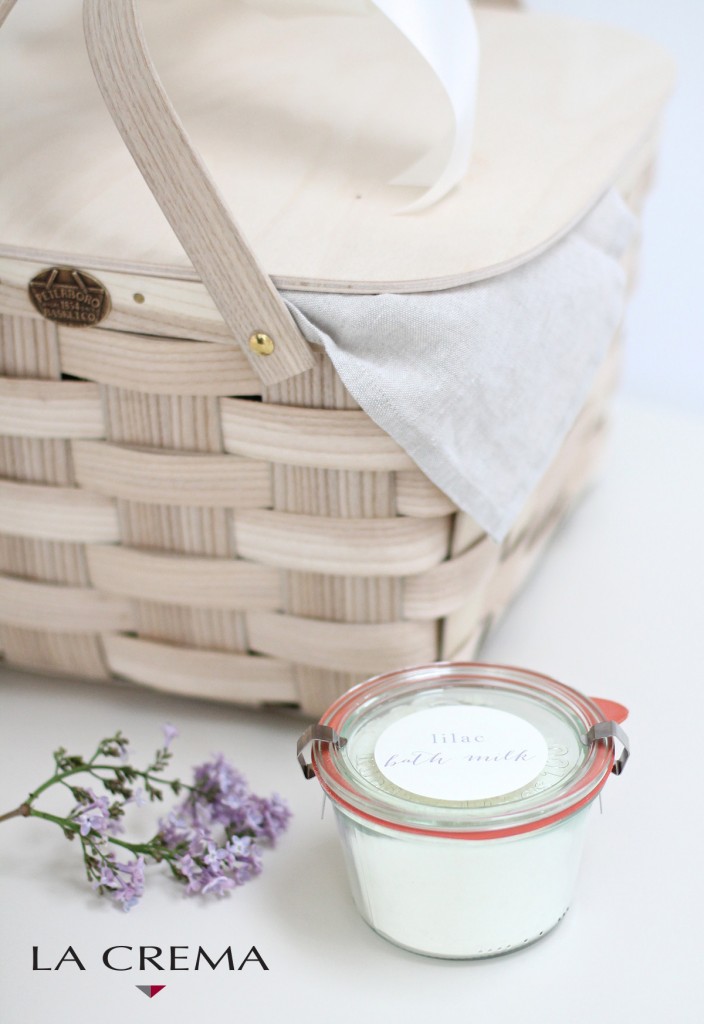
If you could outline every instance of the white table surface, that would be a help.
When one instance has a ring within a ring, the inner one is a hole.
[[[438,961],[407,953],[376,936],[358,917],[348,892],[332,814],[320,820],[321,798],[317,783],[303,780],[293,750],[302,723],[285,717],[187,701],[131,689],[42,679],[7,670],[0,676],[0,810],[9,809],[49,773],[51,751],[60,744],[87,753],[95,740],[120,726],[143,755],[151,752],[167,719],[180,727],[174,767],[181,774],[216,750],[227,754],[263,795],[278,789],[296,814],[278,850],[266,853],[264,874],[219,902],[184,898],[160,867],[150,868],[144,901],[126,915],[93,895],[83,879],[79,853],[51,824],[17,818],[0,825],[0,1019],[4,1024],[167,1021],[179,1024],[207,1018],[236,1022],[385,1021],[401,1024],[457,1021],[487,1024],[697,1023],[704,1020],[702,969],[704,905],[702,799],[704,666],[704,420],[620,403],[602,479],[561,531],[541,565],[483,651],[484,659],[525,665],[596,695],[612,697],[630,706],[633,755],[624,776],[608,781],[603,815],[593,814],[575,902],[559,928],[533,947],[510,956],[483,962]],[[254,943],[269,966],[267,973],[255,965],[238,972],[110,972],[101,965],[102,950],[114,944],[191,947],[191,967],[198,944],[217,956],[229,945],[244,957]],[[87,967],[32,973],[32,945],[39,945],[42,965],[57,960],[71,944]],[[135,989],[139,983],[167,985],[152,1001]]]

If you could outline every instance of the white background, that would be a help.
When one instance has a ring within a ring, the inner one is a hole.
[[[215,749],[224,750],[263,794],[276,787],[291,801],[296,817],[279,850],[267,856],[263,877],[219,903],[180,900],[158,869],[152,869],[144,904],[125,916],[98,901],[84,885],[76,852],[45,823],[18,819],[0,826],[0,1019],[5,1024],[120,1024],[125,1020],[188,1024],[203,1019],[252,1024],[306,1024],[310,1022],[422,1024],[447,1020],[502,1024],[700,1024],[704,1017],[701,923],[704,919],[701,730],[704,719],[704,561],[702,555],[704,419],[700,247],[704,234],[702,137],[704,3],[687,0],[532,0],[531,7],[617,22],[659,38],[680,60],[680,88],[668,111],[658,185],[647,207],[641,280],[629,317],[626,390],[639,401],[621,403],[602,481],[565,527],[540,568],[484,650],[485,658],[528,665],[594,694],[629,703],[633,756],[624,775],[606,786],[604,816],[593,815],[575,904],[557,931],[529,950],[487,963],[443,963],[405,953],[372,934],[352,907],[332,820],[320,821],[318,784],[302,780],[292,750],[299,726],[288,719],[118,689],[43,681],[7,671],[3,676],[0,721],[0,810],[14,805],[41,776],[40,765],[58,741],[80,749],[120,724],[147,753],[164,718],[181,725],[177,769],[182,772]],[[99,967],[101,949],[117,943],[232,947],[236,955],[255,942],[272,969],[267,973],[110,974]],[[85,957],[89,970],[31,973],[31,944],[38,943],[48,960],[72,941]],[[167,981],[165,991],[149,1002],[133,985]]]
[[[644,220],[644,243],[639,279],[627,319],[628,348],[623,388],[631,395],[704,413],[704,261],[701,254],[704,235],[704,3],[700,0],[527,0],[526,6],[531,10],[562,14],[618,25],[657,40],[675,57],[678,65],[678,85],[665,116],[662,146],[655,185],[647,203]]]

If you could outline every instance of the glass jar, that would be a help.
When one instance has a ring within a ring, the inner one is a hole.
[[[334,806],[355,903],[364,919],[383,937],[415,952],[446,958],[478,958],[498,955],[530,944],[551,930],[567,912],[575,886],[589,809],[611,773],[620,774],[628,756],[627,740],[619,725],[628,711],[614,702],[590,698],[547,677],[520,669],[471,663],[439,663],[392,672],[358,685],[339,698],[299,740],[299,759],[308,778],[316,776]],[[304,750],[312,740],[312,764],[305,763]],[[616,761],[614,737],[625,747]]]

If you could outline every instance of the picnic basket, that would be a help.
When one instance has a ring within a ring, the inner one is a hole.
[[[132,0],[85,0],[88,51],[107,106],[151,191],[143,186],[88,75],[81,37],[69,55],[67,38],[81,36],[75,19],[55,24],[29,26],[5,73],[19,73],[18,92],[6,107],[11,200],[0,221],[0,646],[8,664],[98,681],[114,678],[182,694],[252,705],[290,705],[316,715],[350,684],[400,665],[471,656],[521,584],[550,535],[587,483],[599,454],[619,359],[617,340],[565,444],[504,543],[496,544],[423,475],[406,453],[357,407],[325,355],[306,344],[275,288],[346,292],[425,291],[481,279],[527,260],[574,224],[611,184],[638,210],[649,181],[661,106],[670,86],[670,65],[651,45],[610,30],[502,10],[479,11],[484,53],[483,101],[490,113],[478,126],[475,192],[462,190],[422,216],[396,217],[398,197],[385,188],[390,157],[377,133],[361,130],[389,61],[371,61],[369,96],[356,80],[301,126],[294,120],[306,106],[303,28],[266,26],[251,11],[238,18],[218,0],[188,4],[165,4],[144,4],[149,39],[161,39],[164,72],[228,202],[223,200],[153,72]],[[539,135],[538,147],[521,135],[526,103],[558,107],[563,130]],[[422,103],[414,101],[397,118],[403,145],[424,129]],[[231,78],[243,106],[229,139],[220,118]],[[589,67],[600,86],[589,104],[575,87],[568,68],[578,77]],[[229,22],[237,23],[240,58],[221,70]],[[335,135],[333,105],[350,108],[355,128]],[[193,38],[199,72],[178,77]],[[298,104],[294,113],[259,95],[259,84],[278,89],[277,102]],[[337,60],[325,38],[315,43],[330,72]],[[371,46],[395,47],[390,28],[378,29]],[[517,187],[514,146],[528,155]],[[329,18],[310,32],[336,32]],[[179,34],[182,41],[170,65],[169,46]],[[42,105],[33,92],[50,79]],[[399,42],[400,65],[413,63]],[[241,211],[242,234],[228,210]],[[525,75],[506,89],[506,75]],[[14,4],[3,0],[0,22]]]

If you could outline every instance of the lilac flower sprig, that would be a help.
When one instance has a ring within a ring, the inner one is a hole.
[[[59,825],[67,839],[80,841],[87,878],[96,891],[127,911],[138,902],[144,892],[145,866],[148,862],[167,862],[174,878],[185,885],[186,892],[220,895],[258,875],[262,869],[261,844],[274,845],[288,825],[290,810],[277,794],[266,800],[251,793],[243,776],[220,754],[194,769],[193,785],[161,777],[172,757],[170,746],[178,731],[172,726],[164,725],[164,744],[156,751],[151,763],[141,770],[129,763],[129,741],[118,731],[114,736],[101,740],[90,759],[68,754],[63,747],[54,752],[54,774],[29,794],[27,800],[0,818],[0,822],[15,817],[36,817]],[[165,789],[177,796],[184,790],[186,796],[159,823],[158,832],[149,840],[138,844],[122,838],[125,807],[163,800]],[[40,795],[57,784],[69,790],[74,804],[66,816],[53,815],[34,806]],[[98,795],[91,786],[76,784],[78,775],[88,776],[105,791]],[[118,861],[116,848],[129,852],[130,859]]]

